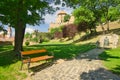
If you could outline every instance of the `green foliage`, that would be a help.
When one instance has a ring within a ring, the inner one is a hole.
[[[68,14],[64,16],[64,22],[65,22],[69,21],[70,17],[70,15]]]
[[[47,44],[49,45],[45,44],[46,45],[40,44],[42,45],[38,45],[30,46],[26,47],[25,50],[30,50],[31,48],[34,49],[40,49],[44,48],[48,50],[49,52],[53,52],[55,56],[55,59],[62,59],[60,58],[65,59],[70,59],[74,58],[78,56],[78,54],[85,52],[94,48],[95,48],[95,46],[90,44],[79,45],[69,44]]]
[[[27,46],[29,46],[30,42],[28,41],[26,41],[25,44]]]
[[[31,37],[30,38],[31,34],[30,33],[26,33],[25,36],[26,39],[30,39]]]
[[[47,39],[47,41],[52,39],[53,35],[51,33],[45,32],[39,32],[39,39],[43,39],[41,40],[46,41]]]
[[[49,42],[49,39],[48,38],[44,38],[43,41],[44,42]]]
[[[47,8],[50,13],[50,6],[49,8],[48,3],[43,0],[43,1],[38,0],[34,1],[32,0],[26,1],[20,0],[14,1],[16,0],[10,0],[4,1],[5,0],[1,1],[0,6],[0,13],[5,16],[0,17],[0,21],[5,24],[11,23],[9,24],[13,27],[18,27],[14,24],[16,24],[19,17],[25,24],[27,24],[34,25],[40,23],[38,22],[42,19],[42,15],[41,17],[40,13],[45,14]],[[12,7],[10,6],[15,5]],[[29,12],[30,14],[27,13]]]
[[[84,7],[80,7],[76,9],[75,9],[73,13],[73,14],[75,18],[75,23],[78,24],[82,22],[88,22],[88,23],[95,20],[94,13],[90,10]]]
[[[106,23],[109,24],[109,20],[110,21],[114,21],[113,20],[119,19],[120,16],[118,15],[117,15],[120,10],[119,4],[120,6],[120,1],[118,0],[64,0],[67,4],[67,6],[74,7],[72,8],[76,7],[75,8],[81,7],[81,8],[83,7],[80,12],[84,13],[82,14],[77,14],[76,17],[78,17],[75,22],[76,23],[78,24],[80,22],[82,21],[80,20],[87,21],[87,24],[90,20],[91,22],[89,25],[91,26],[89,28],[96,28],[94,27],[98,24]],[[112,11],[113,12],[115,12],[111,14],[111,10],[109,9],[113,7],[118,9],[118,12],[114,11],[116,10]],[[75,14],[79,12],[79,10],[78,10],[74,12]],[[109,30],[109,25],[107,26],[107,30]],[[94,15],[91,16],[91,11]],[[85,14],[86,17],[83,16]],[[82,16],[81,18],[80,15],[82,15]],[[87,11],[90,11],[90,13],[89,12]],[[91,17],[91,20],[90,19]],[[92,26],[93,24],[93,27]]]
[[[0,3],[0,15],[3,15],[1,16],[0,17],[0,22],[2,22],[2,24],[10,24],[10,26],[15,28],[15,48],[14,46],[15,51],[23,50],[22,49],[22,45],[25,31],[26,25],[26,24],[33,25],[38,25],[40,24],[42,20],[45,20],[41,17],[47,13],[53,13],[54,10],[53,9],[50,5],[49,7],[49,2],[45,0],[34,0],[36,1],[30,0],[29,1],[23,0],[2,0]]]
[[[100,59],[104,60],[103,61],[103,63],[106,68],[114,73],[118,74],[119,76],[120,74],[120,63],[119,65],[120,57],[120,50],[119,52],[120,48],[120,47],[115,49],[110,50],[106,50],[106,51],[99,55]]]
[[[26,78],[27,76],[24,72],[20,72],[20,68],[21,62],[19,61],[17,56],[15,56],[15,52],[13,52],[12,48],[13,50],[13,46],[9,46],[5,45],[7,46],[0,46],[0,80],[22,80]]]
[[[39,42],[39,39],[36,37],[35,37],[30,40],[34,42]]]
[[[56,32],[62,32],[62,26],[60,27],[52,28],[50,32],[52,34],[54,34]]]
[[[119,17],[120,11],[119,9],[115,7],[110,7],[112,8],[109,8],[108,16],[109,20],[113,21],[118,20],[120,16]]]

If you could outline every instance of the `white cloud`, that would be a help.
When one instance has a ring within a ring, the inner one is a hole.
[[[25,33],[29,32],[27,33],[33,33],[34,29],[31,27],[27,27],[25,31]]]
[[[61,6],[60,10],[57,11],[53,14],[47,14],[44,16],[45,20],[45,23],[50,24],[48,23],[55,22],[55,20],[57,16],[58,13],[62,10],[64,10],[66,13],[71,14],[73,10],[72,8],[62,7]]]

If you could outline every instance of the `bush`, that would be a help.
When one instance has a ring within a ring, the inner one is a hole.
[[[65,25],[63,29],[62,27],[63,36],[64,38],[68,37],[73,38],[78,31],[77,30],[77,26],[74,24],[67,24],[69,25]]]
[[[27,41],[25,43],[26,46],[29,46],[30,43]]]
[[[37,37],[34,38],[33,37],[31,41],[35,42],[39,42]]]
[[[43,42],[49,42],[49,40],[50,39],[47,38],[43,39]]]

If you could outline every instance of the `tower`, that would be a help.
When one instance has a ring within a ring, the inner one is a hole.
[[[66,12],[62,10],[63,11],[60,11],[57,15],[56,23],[61,23],[59,24],[64,23],[64,17],[67,13]]]

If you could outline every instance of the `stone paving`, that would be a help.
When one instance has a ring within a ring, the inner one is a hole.
[[[76,59],[65,61],[61,63],[57,64],[54,64],[51,66],[41,70],[35,73],[32,77],[33,80],[120,80],[120,77],[119,77],[104,69],[104,68],[101,63],[101,62],[98,58],[98,54],[102,53],[105,50],[99,49],[94,49],[92,50],[87,52],[82,55],[79,55]]]

